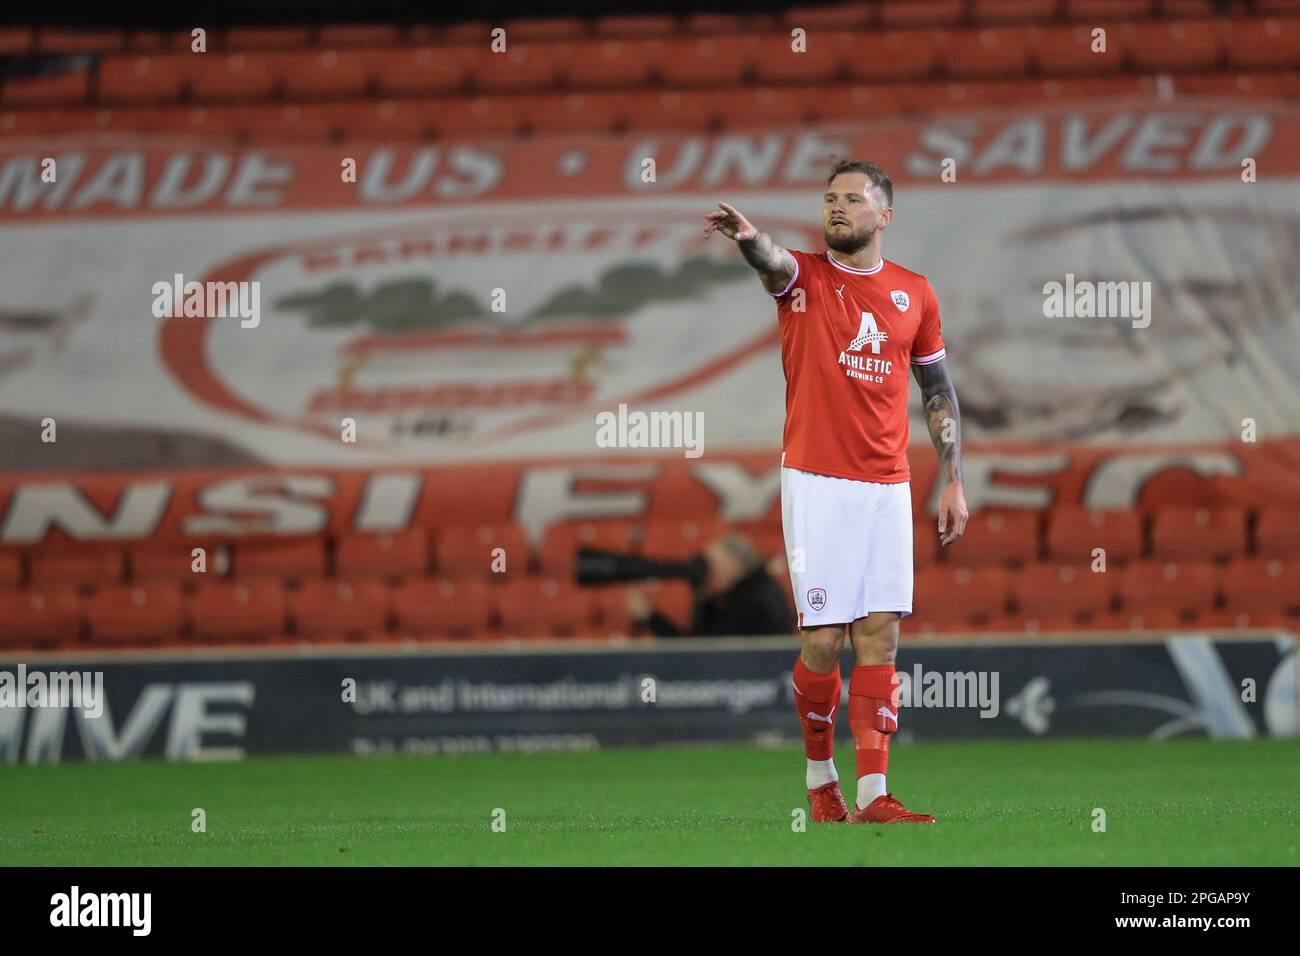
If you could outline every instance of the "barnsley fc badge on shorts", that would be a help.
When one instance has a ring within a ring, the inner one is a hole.
[[[825,607],[827,598],[825,590],[821,588],[813,588],[808,591],[807,597],[809,606],[816,612],[820,612]]]

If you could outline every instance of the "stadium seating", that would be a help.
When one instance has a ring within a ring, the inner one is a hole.
[[[406,583],[394,589],[392,600],[397,632],[402,636],[423,639],[442,639],[465,638],[490,627],[493,622],[493,588],[485,581],[473,579],[451,580],[425,579]]]
[[[498,548],[504,561],[505,573],[515,577],[529,570],[530,550],[525,532],[518,525],[495,523],[449,525],[438,534],[435,547],[436,570],[440,575],[452,578],[467,577],[500,578],[504,575],[493,574],[494,553]]]
[[[287,603],[283,586],[277,580],[256,580],[248,582],[204,581],[186,601],[193,639],[201,643],[252,643],[261,642],[280,634],[286,629]]]
[[[50,587],[0,590],[0,649],[15,650],[75,644],[81,639],[82,617],[78,596],[72,587],[58,585]]]
[[[389,578],[416,577],[425,574],[428,568],[428,544],[426,535],[420,528],[397,534],[352,534],[343,536],[336,544],[335,561],[337,572],[340,576],[371,576]]]
[[[87,600],[86,609],[90,640],[96,644],[139,645],[172,643],[179,640],[184,621],[184,610],[180,590],[173,584],[162,583],[149,585],[113,585],[101,588]]]
[[[390,604],[390,589],[382,583],[375,581],[348,581],[319,580],[307,582],[288,595],[289,611],[299,637],[313,641],[367,640],[387,628]]]

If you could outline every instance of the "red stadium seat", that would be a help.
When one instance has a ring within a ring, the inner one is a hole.
[[[1280,610],[1263,610],[1251,612],[1224,610],[1197,615],[1197,626],[1202,628],[1238,631],[1251,628],[1288,628],[1293,629],[1300,625],[1300,616],[1289,615]]]
[[[454,577],[505,578],[508,573],[512,578],[528,572],[530,560],[530,549],[523,529],[511,523],[483,523],[470,525],[453,525],[445,528],[438,534],[435,545],[436,571],[441,576]],[[499,548],[507,571],[498,574],[492,571]]]
[[[578,549],[585,548],[624,552],[632,551],[635,546],[634,525],[625,521],[607,521],[567,522],[549,526],[543,534],[539,552],[540,569],[542,574],[568,576],[572,573]]]
[[[128,554],[132,582],[136,584],[154,582],[171,582],[184,585],[199,583],[212,577],[229,575],[231,560],[229,548],[214,542],[179,542],[171,546],[145,545],[131,549]],[[195,558],[193,551],[197,548],[203,548],[205,570],[201,572],[194,570]]]
[[[499,602],[501,629],[507,636],[524,639],[574,633],[577,629],[595,622],[596,599],[590,590],[579,587],[565,580],[529,577],[514,581],[503,589]]]
[[[499,53],[493,52],[486,46],[470,62],[471,73],[476,88],[487,93],[544,93],[555,87],[561,69],[569,59],[569,45],[561,42],[531,42],[527,43],[508,43],[506,50]]]
[[[400,47],[384,51],[383,55],[374,58],[372,65],[379,90],[383,94],[406,95],[430,95],[463,91],[467,82],[475,52],[469,48],[426,45]]]
[[[82,619],[80,605],[76,592],[70,587],[18,589],[0,589],[0,648],[23,648],[54,644],[71,644],[79,639]]]
[[[0,91],[0,101],[6,106],[38,106],[80,103],[87,98],[89,86],[89,75],[81,69],[67,72],[33,75],[10,75],[4,78],[3,87]]]
[[[1124,55],[1117,36],[1107,36],[1105,52],[1095,52],[1093,46],[1092,27],[1079,25],[1045,27],[1037,30],[1032,57],[1039,71],[1047,76],[1056,75],[1107,74],[1120,72],[1124,65]]]
[[[1023,615],[1045,618],[1058,617],[1076,619],[1080,616],[1094,617],[1106,614],[1111,610],[1116,577],[1108,572],[1093,572],[1086,566],[1046,564],[1038,564],[1027,567],[1011,579],[1015,602]]]
[[[491,624],[493,588],[485,581],[471,579],[454,581],[428,579],[408,582],[395,588],[392,597],[397,630],[403,636],[419,638],[440,638],[467,637]]]
[[[1300,69],[1300,16],[1288,18],[1244,19],[1228,23],[1229,37],[1226,47],[1227,61],[1230,66],[1242,69]]]
[[[35,44],[35,34],[32,29],[25,27],[5,27],[0,29],[0,56],[22,56],[31,51]]]
[[[923,79],[933,74],[940,59],[941,49],[940,35],[923,30],[897,30],[882,34],[870,31],[846,33],[840,42],[847,53],[845,67],[850,80],[865,82],[896,81]],[[855,49],[873,50],[872,56],[852,55]]]
[[[225,38],[225,48],[235,51],[289,49],[297,49],[307,46],[311,43],[311,29],[304,26],[285,26],[243,27],[234,27],[227,30]]]
[[[913,516],[913,558],[914,566],[919,569],[933,564],[940,559],[940,552],[946,550],[940,544],[940,540],[937,530],[937,520],[928,515]]]
[[[184,66],[190,62],[187,54],[133,55],[108,56],[100,63],[96,83],[97,97],[107,103],[169,102],[178,99],[185,82]]]
[[[275,580],[259,580],[250,582],[205,581],[187,601],[194,639],[209,643],[268,641],[285,631],[287,603],[283,586]]]
[[[1152,525],[1153,558],[1175,560],[1221,560],[1245,554],[1247,542],[1246,517],[1244,509],[1232,507],[1202,508],[1167,508],[1157,513]]]
[[[152,133],[161,135],[166,134],[212,138],[233,138],[242,134],[248,122],[240,106],[177,106],[152,108],[149,112]]]
[[[1128,632],[1136,631],[1167,630],[1187,627],[1195,615],[1181,614],[1172,608],[1143,608],[1134,610],[1126,609],[1106,615],[1094,620],[1091,627],[1096,630]]]
[[[1094,549],[1102,548],[1108,569],[1111,561],[1131,561],[1139,557],[1143,549],[1141,516],[1137,512],[1092,510],[1073,508],[1054,508],[1048,514],[1047,557],[1057,562],[1091,566]]]
[[[759,555],[768,560],[775,558],[781,561],[783,566],[787,566],[788,559],[785,554],[784,543],[784,536],[781,528],[764,527],[746,530],[742,532],[750,539]]]
[[[571,44],[568,59],[560,66],[563,79],[569,87],[582,89],[625,88],[635,89],[647,85],[655,69],[661,54],[661,44],[647,40],[633,41],[605,38],[582,40]]]
[[[126,33],[121,30],[79,30],[52,28],[44,28],[39,34],[37,48],[40,53],[47,54],[104,53],[120,51],[125,47]]]
[[[745,17],[739,15],[718,13],[697,13],[686,16],[682,22],[682,32],[693,35],[732,34],[744,32],[748,27]]]
[[[1300,15],[1300,0],[1256,0],[1256,10],[1263,15]]]
[[[1043,23],[1051,19],[1057,12],[1061,0],[972,0],[971,16],[974,23],[978,25]]]
[[[1027,511],[995,511],[976,513],[970,517],[964,536],[944,548],[948,553],[948,560],[961,564],[980,564],[995,563],[1028,564],[1037,560],[1039,552],[1039,513]],[[928,515],[926,520],[933,523],[937,538],[937,518]]]
[[[1156,612],[1169,611],[1175,614],[1213,610],[1216,596],[1216,569],[1210,564],[1143,561],[1134,564],[1118,572],[1119,578],[1118,590],[1123,613],[1148,615]]]
[[[640,550],[644,555],[655,558],[674,559],[684,559],[700,552],[713,538],[722,533],[726,527],[723,523],[714,520],[672,519],[661,519],[646,524]]]
[[[1286,74],[1253,73],[1225,71],[1206,75],[1189,75],[1177,77],[1178,93],[1207,96],[1242,96],[1254,98],[1283,98],[1287,95]]]
[[[938,30],[953,27],[963,19],[965,0],[882,0],[879,12],[880,23],[887,27],[923,27]]]
[[[718,86],[740,83],[745,78],[759,54],[760,42],[751,35],[720,35],[665,40],[659,72],[665,85],[673,87]]]
[[[1279,614],[1300,611],[1300,560],[1285,560],[1264,558],[1249,558],[1232,561],[1224,570],[1220,581],[1227,611],[1237,613],[1256,613],[1273,612]]]
[[[528,129],[537,133],[605,133],[613,130],[626,122],[626,101],[620,93],[570,92],[528,97],[529,115]]]
[[[374,52],[343,49],[325,49],[309,51],[297,51],[278,54],[275,61],[275,70],[287,98],[336,98],[361,96],[367,92],[371,83],[372,61],[376,58]]]
[[[747,86],[731,92],[727,97],[727,108],[724,112],[726,129],[742,129],[746,127],[781,126],[797,126],[808,120],[814,110],[805,91],[797,87],[766,86],[752,87]]]
[[[240,135],[259,143],[321,143],[331,141],[338,136],[341,123],[337,105],[303,102],[254,104],[240,107],[234,121]]]
[[[681,90],[649,90],[627,93],[628,109],[632,116],[631,127],[636,130],[671,130],[687,132],[699,132],[712,128],[725,113],[726,94],[716,94],[710,91]]]
[[[389,615],[390,591],[384,584],[374,581],[349,581],[317,580],[308,582],[289,595],[289,608],[299,636],[307,640],[323,640],[327,641],[369,639],[374,632],[384,630]]]
[[[342,134],[346,140],[417,140],[426,138],[432,130],[434,112],[437,107],[436,101],[414,100],[364,100],[353,103],[340,104],[336,112]]]
[[[506,20],[503,25],[508,43],[518,40],[574,39],[584,36],[588,31],[588,25],[585,20],[575,17],[534,18],[517,18]]]
[[[401,577],[422,575],[427,571],[428,561],[427,539],[423,530],[418,528],[391,534],[349,534],[340,538],[336,546],[335,565],[339,576]]]
[[[1262,557],[1289,558],[1300,558],[1300,504],[1290,506],[1266,507],[1259,512],[1255,529],[1255,553]]]
[[[815,120],[837,120],[842,118],[845,109],[863,113],[869,112],[886,115],[898,112],[901,108],[895,87],[861,83],[851,83],[832,89],[824,88],[810,88],[810,92],[814,90],[823,92],[811,97],[811,117]]]
[[[862,29],[875,22],[878,8],[876,4],[859,0],[859,2],[842,3],[831,6],[799,6],[787,8],[781,15],[782,25],[789,30],[799,27],[809,30],[818,29],[822,31],[831,30]]]
[[[1005,27],[950,31],[945,35],[944,64],[949,75],[957,78],[1012,77],[1023,75],[1027,70],[1037,37],[1036,32],[1029,28],[1009,26]]]
[[[51,549],[34,552],[30,558],[30,579],[33,586],[44,588],[57,585],[69,585],[83,587],[116,584],[122,580],[122,554],[118,551],[90,547],[84,550]]]
[[[917,606],[927,619],[936,623],[970,624],[988,620],[1005,613],[1008,600],[1010,579],[1007,570],[997,567],[971,569],[963,567],[933,567],[917,573],[916,586]]]
[[[231,53],[209,53],[188,59],[188,71],[191,91],[195,99],[202,101],[221,101],[228,102],[269,98],[276,89],[277,73],[273,54],[254,52],[235,52]]]
[[[293,581],[318,578],[326,572],[325,555],[322,540],[314,536],[299,540],[279,541],[239,544],[235,546],[234,567],[236,577],[243,579],[272,577]]]
[[[794,41],[789,31],[765,35],[759,38],[754,73],[759,83],[831,83],[839,77],[848,51],[840,33],[829,29],[812,29],[807,32],[803,48],[797,52],[794,48]]]
[[[11,551],[0,552],[0,589],[17,587],[21,581],[23,572],[21,554]]]
[[[392,46],[401,41],[401,28],[394,24],[333,24],[320,26],[318,41],[321,46],[330,47]]]
[[[594,24],[596,34],[603,37],[626,38],[649,37],[660,37],[669,35],[676,31],[679,23],[674,16],[649,14],[641,15],[624,15],[617,14],[597,17]]]
[[[1112,22],[1122,22],[1143,19],[1152,15],[1154,4],[1153,0],[1066,0],[1065,16],[1073,20],[1080,20],[1103,27]]]
[[[513,136],[521,130],[528,118],[518,99],[505,96],[451,97],[438,103],[433,119],[433,123],[438,135],[444,138],[452,138],[478,136]]]
[[[1220,60],[1223,29],[1221,24],[1208,20],[1167,23],[1157,21],[1128,23],[1117,32],[1123,49],[1136,68],[1146,71],[1190,72],[1214,69]]]
[[[174,642],[179,639],[184,623],[183,603],[179,589],[172,584],[113,586],[103,587],[87,601],[86,609],[91,641],[98,643],[135,645]]]

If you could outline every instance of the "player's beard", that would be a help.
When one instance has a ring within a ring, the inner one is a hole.
[[[826,244],[831,250],[850,255],[858,253],[870,243],[876,231],[874,228],[866,228],[850,234],[833,234],[829,228],[824,231],[824,236]]]

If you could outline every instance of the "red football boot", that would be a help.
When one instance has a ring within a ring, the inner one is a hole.
[[[816,823],[831,822],[847,822],[848,818],[847,805],[837,782],[833,781],[817,788],[806,791],[811,811],[812,821]]]
[[[890,793],[875,799],[866,807],[855,811],[850,820],[853,823],[936,823],[935,817],[929,815],[907,811]]]

